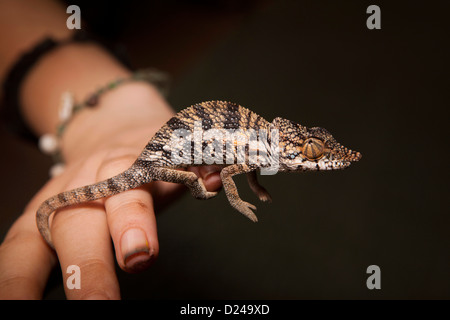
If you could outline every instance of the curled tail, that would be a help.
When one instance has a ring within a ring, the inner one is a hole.
[[[60,193],[50,198],[43,202],[37,211],[36,220],[39,231],[47,243],[54,249],[50,231],[49,222],[50,215],[56,210],[76,204],[92,201],[117,194],[124,191],[138,187],[151,181],[146,170],[141,163],[136,162],[135,164],[125,171],[109,179],[93,184]]]

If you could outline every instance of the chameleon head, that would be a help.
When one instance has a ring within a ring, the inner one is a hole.
[[[353,162],[359,161],[362,156],[360,153],[347,148],[338,143],[328,131],[319,127],[307,128],[287,119],[279,118],[275,118],[272,124],[274,128],[278,129],[279,135],[279,159],[281,171],[300,171],[323,170],[332,170],[343,169],[347,167]]]

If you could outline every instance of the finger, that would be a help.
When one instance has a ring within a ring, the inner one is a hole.
[[[62,179],[54,179],[47,183],[41,190],[30,202],[25,209],[23,214],[16,220],[9,230],[0,248],[0,299],[36,299],[41,298],[51,271],[55,265],[57,261],[55,253],[46,243],[38,231],[36,224],[36,210],[43,201],[61,188]]]
[[[156,222],[151,194],[144,188],[137,188],[139,189],[130,190],[105,200],[105,205],[110,232],[113,240],[116,253],[116,258],[119,265],[123,270],[133,273],[139,272],[145,269],[155,260],[158,255],[159,251]]]
[[[60,264],[63,276],[63,284],[67,299],[120,299],[120,292],[115,270],[115,266],[112,247],[109,234],[104,207],[100,200],[72,206],[59,210],[52,215],[50,226],[54,245]],[[93,158],[89,161],[84,163],[80,166],[67,167],[64,174],[51,181],[59,182],[56,190],[70,190],[85,185],[93,183],[101,159]],[[73,275],[72,266],[79,267],[80,288],[67,285]],[[54,189],[46,198],[57,193]]]
[[[201,177],[205,186],[208,191],[216,191],[220,189],[222,185],[222,182],[220,176],[221,167],[216,165],[209,165],[211,166],[192,167],[191,170],[192,171],[197,174],[197,176]]]
[[[41,299],[43,292],[50,273],[56,262],[56,257],[42,238],[37,230],[35,223],[34,212],[28,212],[20,217],[13,225],[6,236],[4,241],[0,247],[0,300],[7,299]]]
[[[153,207],[156,214],[172,203],[179,198],[185,193],[187,189],[184,185],[180,184],[166,182],[160,181],[156,181],[149,184],[146,188],[152,196],[153,200]]]
[[[125,271],[135,273],[143,270],[148,267],[157,256],[159,251],[156,222],[153,205],[153,201],[147,186],[126,191],[105,199],[104,204],[106,210],[109,229],[115,247],[116,259],[120,267]],[[101,180],[111,177],[128,168],[134,158],[126,157],[122,157],[111,160],[104,164],[99,172],[98,178]]]
[[[100,202],[92,202],[60,210],[54,217],[52,223],[52,236],[61,266],[66,295],[68,299],[120,299],[119,287],[114,268],[114,260],[104,207]],[[79,282],[80,287],[74,286],[73,281]],[[72,272],[74,266],[79,269]]]

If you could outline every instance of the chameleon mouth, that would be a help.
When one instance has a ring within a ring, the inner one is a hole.
[[[340,152],[342,152],[339,156],[335,157],[333,157],[331,162],[331,166],[328,166],[327,169],[334,170],[344,169],[348,167],[353,163],[351,162],[356,162],[360,160],[362,158],[362,154],[360,152],[354,151],[350,149],[345,148]]]
[[[338,147],[334,147],[338,150],[336,153],[332,154],[332,159],[335,160],[342,160],[340,161],[344,163],[351,162],[355,162],[359,161],[362,157],[361,153],[348,148],[341,145],[336,146]]]
[[[362,157],[362,154],[360,153],[361,152],[353,151],[349,149],[347,152],[347,157],[346,155],[345,160],[351,162],[355,162],[359,161]]]

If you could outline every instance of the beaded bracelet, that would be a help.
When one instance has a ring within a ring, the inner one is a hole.
[[[63,92],[59,112],[59,118],[60,122],[57,127],[56,134],[49,133],[42,135],[39,139],[39,149],[44,153],[52,156],[55,163],[50,169],[50,176],[53,177],[61,174],[64,170],[64,161],[61,150],[61,143],[62,135],[75,114],[87,107],[90,108],[94,107],[98,104],[101,95],[125,83],[135,81],[145,81],[155,85],[160,92],[166,96],[168,89],[168,75],[160,71],[153,69],[135,71],[129,78],[120,78],[102,87],[92,94],[83,102],[75,104],[73,96],[70,92]]]
[[[92,33],[84,29],[76,31],[67,38],[57,40],[50,37],[46,37],[38,42],[32,47],[22,53],[18,59],[11,65],[9,70],[5,76],[3,83],[3,96],[0,100],[0,125],[10,132],[26,140],[36,143],[38,139],[25,121],[20,111],[20,95],[22,83],[30,71],[41,58],[53,50],[66,45],[74,43],[94,43],[102,47],[113,56],[127,69],[131,68],[128,57],[123,49],[119,50],[117,45],[113,47]]]

